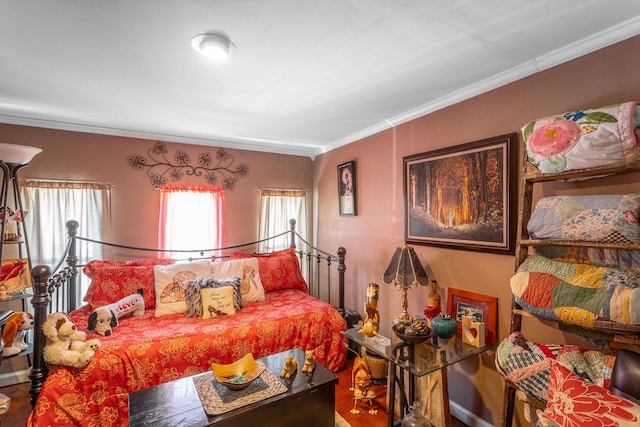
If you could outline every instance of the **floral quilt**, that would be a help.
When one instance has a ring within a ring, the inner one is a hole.
[[[183,313],[156,318],[153,310],[146,310],[143,318],[125,317],[111,335],[106,337],[98,336],[102,344],[87,367],[81,370],[65,367],[51,367],[33,410],[27,422],[27,426],[70,426],[111,427],[128,425],[128,393],[209,370],[212,362],[231,363],[250,353],[257,358],[298,347],[304,350],[314,349],[317,361],[334,372],[343,367],[346,356],[346,338],[340,333],[346,329],[345,320],[334,307],[299,290],[289,289],[267,292],[265,300],[246,304],[233,315],[204,320],[198,317],[186,317]],[[72,319],[81,329],[86,327],[90,309],[86,306],[71,313]]]
[[[521,128],[529,161],[543,173],[552,173],[604,165],[618,161],[637,145],[637,130],[640,126],[640,109],[636,102],[627,102],[619,104],[563,113],[531,121]]]

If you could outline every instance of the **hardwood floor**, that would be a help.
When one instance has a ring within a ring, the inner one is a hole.
[[[345,420],[353,427],[382,427],[387,426],[386,397],[386,385],[375,385],[376,397],[373,402],[374,408],[379,412],[374,415],[368,413],[368,406],[362,404],[360,413],[354,415],[349,412],[353,407],[353,394],[349,389],[351,382],[351,371],[353,359],[349,359],[345,368],[337,373],[339,382],[336,388],[336,409]],[[24,426],[31,410],[28,391],[31,383],[24,383],[0,388],[0,392],[12,398],[9,411],[0,417],[2,425],[11,427]],[[451,427],[467,427],[463,423],[453,418]]]
[[[368,406],[362,404],[360,413],[354,415],[349,412],[353,407],[353,392],[349,390],[351,383],[351,376],[353,359],[348,359],[344,369],[336,373],[339,379],[339,383],[336,387],[336,411],[353,427],[383,427],[388,425],[388,414],[386,410],[386,385],[375,385],[376,397],[373,403],[374,409],[378,410],[377,414],[373,415],[368,413]],[[451,427],[467,427],[464,423],[452,417],[451,422]]]

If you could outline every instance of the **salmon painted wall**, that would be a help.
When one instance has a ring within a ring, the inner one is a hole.
[[[153,146],[154,141],[139,139],[109,136],[0,124],[0,142],[34,146],[42,148],[43,152],[36,156],[30,164],[19,172],[19,178],[56,179],[101,182],[112,184],[112,213],[113,241],[121,244],[157,248],[157,236],[159,201],[159,192],[153,190],[146,171],[134,170],[128,165],[127,157],[137,153],[148,158],[147,150]],[[249,166],[249,174],[239,179],[234,190],[225,192],[226,214],[226,240],[229,245],[257,240],[259,209],[259,188],[299,188],[307,191],[308,210],[313,211],[313,171],[311,158],[238,150],[226,149],[234,158],[233,166],[243,163]],[[175,143],[168,143],[168,157],[173,156],[178,149],[186,151],[195,165],[199,154],[207,152],[214,156],[218,148]],[[178,183],[207,185],[203,177],[186,176]],[[283,224],[283,231],[288,230],[289,224]]]
[[[343,246],[347,249],[346,306],[363,314],[367,283],[372,282],[380,284],[380,313],[382,320],[390,319],[401,311],[401,293],[381,281],[381,276],[396,246],[403,243],[404,229],[403,212],[403,157],[519,131],[522,125],[534,119],[557,113],[640,99],[640,37],[636,37],[526,78],[332,151],[319,157],[314,164],[317,195],[317,219],[318,243],[322,248]],[[514,256],[413,245],[423,263],[428,263],[430,274],[439,284],[442,301],[446,301],[446,288],[453,287],[497,297],[499,302],[498,336],[501,340],[508,334],[511,298],[509,279],[513,274],[515,260]],[[503,381],[493,365],[494,352],[448,367],[451,400],[495,426],[500,423],[503,404]],[[536,188],[536,196],[552,194],[557,189],[562,195],[582,191],[607,193],[638,191],[639,174],[574,184],[546,184]],[[338,213],[336,166],[351,159],[356,161],[357,216],[341,217]],[[586,344],[577,337],[559,332],[553,324],[526,319],[522,330],[531,341]],[[409,292],[409,312],[420,315],[426,305],[430,289],[413,288]],[[514,425],[526,425],[519,412]]]

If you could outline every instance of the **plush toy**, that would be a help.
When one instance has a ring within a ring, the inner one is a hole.
[[[2,352],[2,357],[7,357],[15,355],[26,349],[28,346],[25,342],[25,338],[28,330],[34,327],[33,314],[26,312],[16,312],[9,317],[3,329],[2,337],[4,341],[5,346]]]
[[[115,303],[110,304],[96,308],[90,315],[88,321],[88,331],[94,331],[103,336],[109,336],[115,327],[119,324],[118,319],[130,315],[138,317],[143,316],[145,308],[143,296],[143,289],[138,289],[138,292],[123,298]]]
[[[44,359],[47,364],[69,366],[81,369],[85,367],[90,361],[96,350],[100,347],[100,343],[98,339],[86,340],[86,333],[78,329],[65,312],[55,312],[48,315],[43,327],[43,332],[46,339],[44,350]]]

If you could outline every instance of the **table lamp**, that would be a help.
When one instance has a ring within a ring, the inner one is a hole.
[[[407,297],[407,293],[409,288],[420,285],[425,286],[429,284],[430,280],[418,257],[413,248],[406,245],[406,242],[403,246],[397,247],[382,278],[383,282],[389,284],[401,287],[403,302],[403,309],[402,313],[394,318],[395,323],[413,323],[413,317],[407,311],[408,304]]]

